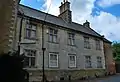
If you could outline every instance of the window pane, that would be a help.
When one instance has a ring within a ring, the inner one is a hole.
[[[85,66],[87,68],[91,68],[92,67],[91,64],[91,57],[89,56],[85,56],[85,61],[86,59]]]
[[[55,55],[51,54],[50,55],[50,60],[51,60],[55,59],[52,57]]]
[[[31,66],[35,66],[35,57],[31,57]]]
[[[53,30],[54,29],[50,28],[50,34],[53,34]]]
[[[51,67],[57,67],[58,65],[58,58],[57,60],[58,55],[54,53],[50,53],[50,57],[49,60],[50,58],[49,63]]]
[[[75,39],[74,41],[75,37],[75,34],[69,33],[68,34],[68,44],[73,45],[75,45]]]
[[[74,35],[74,34],[71,34],[72,38],[73,40],[75,36]]]
[[[57,66],[57,61],[55,60],[50,60],[51,66]]]
[[[54,31],[54,35],[57,35],[57,32],[59,31],[55,30]]]
[[[25,56],[25,61],[24,65],[28,67],[29,66],[35,66],[35,59],[36,51],[34,50],[25,50],[25,54],[26,58]]]
[[[69,32],[68,34],[68,38],[71,38],[71,34]]]
[[[57,58],[57,55],[54,55],[54,59],[56,62]]]
[[[33,31],[32,29],[31,34],[31,38],[35,38],[36,36],[36,31]]]
[[[76,56],[69,55],[69,67],[76,67]]]
[[[26,37],[29,38],[30,38],[30,32],[32,32],[28,29],[26,29]]]
[[[69,37],[68,42],[68,44],[71,44],[71,39]]]
[[[36,25],[32,25],[32,29],[31,27],[32,30],[36,30],[37,26]]]
[[[31,56],[35,56],[36,55],[36,51],[35,50],[31,50]]]
[[[97,57],[97,68],[102,68],[102,58],[101,57]]]
[[[59,32],[55,29],[50,28],[49,39],[49,41],[53,42],[57,42],[57,32]]]
[[[53,42],[53,35],[50,34],[49,37],[49,41]]]
[[[31,51],[29,50],[27,50],[27,56],[31,56]]]
[[[57,59],[57,55],[51,54],[50,56],[50,60],[55,60],[56,61]]]
[[[28,28],[29,30],[30,26],[27,22],[26,27],[27,28]]]
[[[57,42],[57,36],[53,36],[53,42]]]
[[[84,37],[84,48],[90,49],[90,46],[89,37]]]
[[[29,57],[25,57],[24,62],[24,67],[29,67]]]
[[[70,61],[75,61],[75,56],[70,56]]]
[[[98,40],[96,40],[96,50],[100,50],[100,41]]]
[[[74,45],[74,39],[72,39],[72,43],[70,44]]]

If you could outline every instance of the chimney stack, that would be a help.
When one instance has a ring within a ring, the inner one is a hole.
[[[89,28],[90,28],[90,23],[86,20],[85,24],[84,22],[83,25],[84,27]]]
[[[60,13],[58,17],[60,17],[68,23],[71,23],[72,21],[72,19],[70,7],[70,2],[67,1],[69,0],[63,0],[63,2],[61,2],[61,6],[59,7],[60,11]]]

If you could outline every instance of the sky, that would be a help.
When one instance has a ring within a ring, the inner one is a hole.
[[[72,21],[78,23],[83,24],[87,19],[90,23],[90,25],[93,30],[94,28],[94,30],[102,35],[103,35],[109,40],[113,42],[114,41],[120,42],[120,9],[119,11],[120,7],[120,0],[67,0],[71,3],[72,17]],[[20,4],[21,3],[22,4],[33,8],[44,12],[48,12],[50,14],[57,16],[59,15],[59,7],[63,1],[64,0],[21,0]]]

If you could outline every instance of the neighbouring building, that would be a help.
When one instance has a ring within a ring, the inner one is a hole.
[[[109,74],[115,74],[116,73],[115,62],[113,59],[112,47],[111,44],[113,44],[106,39],[102,40],[104,41],[104,48],[105,62],[106,72]]]
[[[42,59],[43,55],[42,54],[42,34],[45,34],[44,35],[44,47],[46,48],[45,55],[45,74],[48,80],[59,80],[63,76],[66,80],[70,74],[72,79],[77,79],[84,76],[88,75],[89,76],[94,76],[96,73],[100,75],[104,74],[106,68],[105,57],[106,59],[105,54],[109,55],[111,53],[106,53],[104,47],[104,42],[108,43],[111,47],[111,42],[107,40],[102,36],[90,28],[90,24],[87,20],[83,25],[79,24],[72,21],[72,12],[70,9],[70,2],[66,1],[64,1],[59,8],[60,12],[59,16],[54,16],[40,11],[23,5],[19,5],[19,9],[18,13],[16,30],[15,35],[15,49],[17,50],[17,44],[19,34],[20,24],[23,24],[22,25],[22,33],[21,42],[20,47],[21,45],[21,50],[20,52],[25,54],[25,61],[24,63],[25,67],[29,72],[30,77],[30,81],[40,81],[42,76],[42,68],[43,64]],[[24,15],[24,20],[20,23],[21,20]],[[43,23],[44,25],[43,29],[42,29]],[[44,29],[43,33],[42,32]]]
[[[0,53],[6,53],[12,49],[13,47],[13,41],[15,29],[15,27],[14,29],[17,15],[17,5],[19,1],[20,0],[1,0],[0,3],[0,12],[1,10],[0,15],[0,29],[1,27],[0,32]]]

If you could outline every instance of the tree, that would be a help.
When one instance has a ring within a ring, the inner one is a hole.
[[[25,59],[21,56],[18,56],[17,53],[14,53],[10,54],[12,53],[8,53],[6,54],[1,54],[0,61],[0,82],[10,82],[8,81],[15,82],[25,82],[25,74],[26,76],[25,72],[27,71],[23,70],[23,62],[21,62]]]
[[[115,42],[115,44],[114,42],[112,46],[113,52],[113,56],[116,61],[120,61],[120,43]]]

